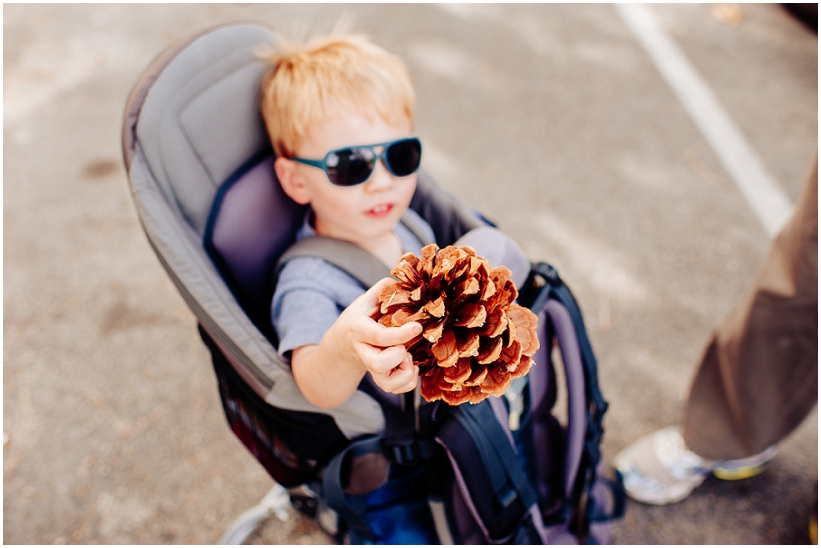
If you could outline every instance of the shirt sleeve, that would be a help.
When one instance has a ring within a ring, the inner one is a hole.
[[[291,351],[302,346],[319,343],[326,332],[345,308],[365,291],[353,278],[321,259],[310,257],[299,257],[288,262],[280,273],[271,308],[271,320],[279,339],[277,350],[279,355],[289,361]]]

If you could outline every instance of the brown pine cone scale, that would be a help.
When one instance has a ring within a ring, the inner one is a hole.
[[[532,357],[539,348],[538,319],[534,313],[514,302],[518,294],[509,269],[503,266],[491,268],[488,262],[469,247],[448,246],[440,250],[434,243],[423,248],[420,258],[411,253],[403,255],[391,273],[399,282],[386,288],[379,297],[378,321],[385,326],[394,327],[415,321],[423,325],[423,333],[405,345],[420,369],[421,394],[428,401],[443,400],[449,404],[477,403],[491,395],[501,396],[510,385],[511,380],[526,375],[532,364]]]

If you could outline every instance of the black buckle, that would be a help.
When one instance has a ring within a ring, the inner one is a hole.
[[[556,269],[549,264],[541,262],[537,263],[531,265],[531,270],[523,286],[519,288],[518,303],[532,310],[538,314],[542,309],[548,299],[552,289],[561,285],[561,280]]]
[[[413,439],[393,440],[382,440],[383,451],[387,459],[393,463],[400,465],[413,465],[430,458],[433,454],[433,442],[430,440]]]

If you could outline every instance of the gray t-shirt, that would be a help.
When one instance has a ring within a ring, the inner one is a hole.
[[[278,354],[289,361],[291,350],[310,344],[318,344],[326,332],[345,308],[366,291],[355,278],[322,259],[314,257],[297,257],[287,262],[280,273],[271,307],[271,319],[279,338]],[[405,252],[421,255],[422,242],[402,223],[398,223],[395,229]],[[309,212],[296,236],[297,241],[317,235],[311,225]],[[417,218],[418,224],[427,234],[431,242],[435,240],[432,228],[411,209],[406,213]]]

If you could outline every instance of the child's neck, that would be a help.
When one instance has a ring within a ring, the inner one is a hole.
[[[376,257],[388,267],[393,268],[398,263],[399,259],[404,253],[404,249],[401,241],[394,231],[392,231],[379,238],[370,240],[365,243],[358,244]]]
[[[369,252],[390,268],[393,268],[398,262],[400,257],[405,253],[403,245],[401,240],[394,230],[392,230],[378,237],[369,239],[365,242],[361,241],[352,242]],[[322,236],[332,236],[325,232],[322,228],[317,225],[317,219],[312,211],[309,221],[316,234]]]

